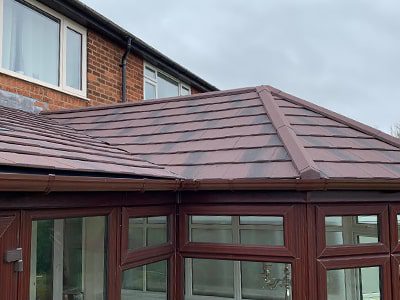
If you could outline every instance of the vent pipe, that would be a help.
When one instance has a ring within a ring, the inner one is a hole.
[[[121,64],[120,65],[122,69],[122,91],[121,102],[126,102],[127,100],[127,95],[126,76],[126,71],[127,59],[130,52],[132,48],[132,38],[128,36],[126,49],[121,60]]]

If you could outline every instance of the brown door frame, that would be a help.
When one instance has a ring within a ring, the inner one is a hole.
[[[16,211],[0,211],[0,228],[0,257],[1,261],[0,274],[0,288],[1,286],[0,296],[5,297],[4,299],[18,299],[20,292],[20,288],[19,288],[23,272],[16,272],[14,269],[14,262],[5,262],[5,255],[7,251],[11,251],[21,247],[21,241],[20,237],[21,227],[21,211],[14,210]]]
[[[29,299],[30,279],[30,264],[31,242],[31,236],[32,230],[31,225],[33,220],[44,219],[55,219],[79,217],[102,216],[107,216],[107,279],[106,294],[108,299],[117,299],[119,292],[115,283],[120,280],[118,267],[119,265],[119,243],[120,237],[119,231],[120,209],[116,208],[87,208],[85,209],[52,209],[44,210],[22,211],[21,222],[21,246],[23,249],[24,271],[21,275],[19,282],[19,295],[18,300],[24,300]]]

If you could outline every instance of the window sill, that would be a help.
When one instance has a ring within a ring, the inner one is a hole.
[[[50,84],[37,79],[32,78],[28,76],[20,74],[16,72],[5,69],[1,67],[0,68],[0,74],[5,74],[5,75],[13,77],[23,81],[41,86],[58,92],[78,98],[84,101],[90,101],[90,99],[86,97],[86,92],[84,93],[75,93],[69,90],[62,89],[61,87]]]

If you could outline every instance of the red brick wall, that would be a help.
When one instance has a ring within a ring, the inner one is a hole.
[[[126,50],[115,45],[94,32],[90,31],[88,33],[88,98],[91,99],[91,105],[111,104],[118,102],[121,98],[121,66],[120,68],[121,58]],[[128,58],[127,65],[127,99],[132,100],[143,99],[143,59],[131,54]]]

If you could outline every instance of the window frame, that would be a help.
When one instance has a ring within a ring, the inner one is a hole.
[[[166,255],[170,255],[174,252],[175,238],[175,206],[157,206],[155,207],[147,206],[145,207],[136,207],[122,208],[122,222],[121,245],[121,265],[134,265],[155,257],[158,257]],[[169,241],[164,244],[154,246],[139,248],[141,249],[130,250],[128,246],[129,242],[129,219],[137,217],[154,217],[156,216],[167,216],[167,232]]]
[[[399,225],[397,219],[397,215],[400,215],[400,204],[390,204],[389,208],[390,210],[390,227],[391,233],[390,231],[391,237],[391,249],[392,253],[399,253],[400,251],[400,237],[398,233],[398,227]]]
[[[51,17],[59,21],[60,26],[59,39],[59,66],[58,75],[59,85],[54,85],[41,80],[6,69],[2,66],[3,48],[3,26],[4,0],[0,0],[0,73],[35,84],[75,96],[87,100],[87,29],[75,22],[69,19],[63,15],[40,3],[34,0],[14,0],[32,9],[33,9],[46,16]],[[80,90],[67,86],[67,79],[66,72],[67,68],[66,61],[67,37],[67,32],[68,28],[73,30],[82,35],[81,56],[81,81],[82,89]]]
[[[181,205],[179,216],[179,246],[181,252],[200,253],[205,253],[209,252],[217,254],[226,254],[247,255],[251,252],[253,256],[265,256],[266,251],[270,256],[287,257],[294,256],[297,251],[296,244],[296,234],[297,230],[294,222],[295,208],[293,205],[275,205],[277,206],[263,205],[259,206],[241,205],[230,206],[220,205],[207,206],[201,205]],[[189,239],[189,218],[191,215],[230,216],[283,216],[283,222],[284,242],[283,246],[263,245],[227,244],[191,242]]]
[[[83,211],[82,209],[60,209],[38,210],[23,212],[22,223],[22,240],[21,244],[23,249],[24,273],[25,275],[21,277],[20,285],[21,299],[30,299],[30,292],[31,274],[30,270],[31,262],[31,253],[32,221],[38,220],[77,218],[103,216],[106,218],[107,225],[106,236],[106,257],[105,266],[106,270],[104,283],[106,292],[105,294],[107,298],[115,296],[116,291],[115,282],[113,276],[117,271],[118,266],[115,264],[117,251],[116,247],[117,243],[117,237],[114,232],[117,232],[118,224],[117,222],[118,210],[114,208],[92,208]]]
[[[353,268],[376,267],[380,267],[381,272],[380,273],[381,286],[382,300],[391,300],[391,272],[390,255],[381,255],[379,256],[357,256],[342,258],[332,258],[322,259],[317,261],[317,269],[318,277],[317,281],[318,293],[318,299],[323,300],[327,300],[327,271],[332,270]]]
[[[159,98],[158,85],[158,73],[160,73],[164,76],[178,83],[178,90],[179,94],[176,96],[171,96],[174,97],[182,96],[182,89],[184,88],[188,90],[189,94],[185,96],[190,96],[192,92],[191,87],[183,82],[163,71],[146,62],[144,62],[143,73],[143,98],[145,101],[148,100],[161,99]],[[148,83],[154,86],[155,86],[155,93],[156,97],[153,99],[146,99],[146,95],[145,91],[146,83]],[[150,77],[151,76],[146,76],[146,67],[154,72],[155,72],[155,79]]]
[[[388,213],[387,205],[383,204],[382,205],[366,204],[364,205],[316,205],[316,226],[317,248],[317,257],[339,256],[363,254],[371,254],[388,253],[390,250],[389,240]],[[378,215],[378,224],[377,224],[379,239],[379,243],[370,243],[350,245],[326,245],[326,237],[325,216],[361,216],[363,215]]]

